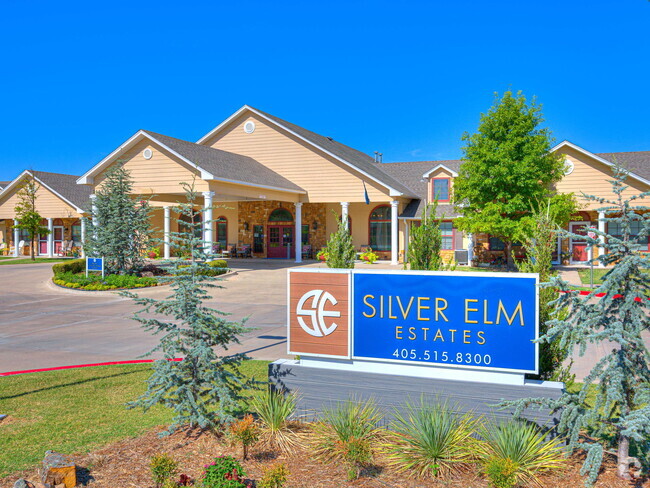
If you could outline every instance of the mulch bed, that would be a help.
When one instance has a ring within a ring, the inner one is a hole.
[[[241,460],[240,449],[230,447],[225,441],[211,434],[191,435],[181,432],[161,438],[156,435],[162,429],[155,429],[139,437],[120,441],[85,456],[73,456],[79,469],[79,479],[92,488],[153,488],[149,467],[149,460],[154,454],[167,453],[179,463],[179,471],[196,479],[201,477],[204,465],[212,462],[215,457],[221,455],[231,455]],[[289,456],[258,452],[253,448],[248,461],[242,462],[249,479],[260,479],[264,469],[276,462],[284,462],[291,473],[286,488],[488,488],[488,484],[476,468],[453,479],[442,481],[411,479],[389,471],[379,463],[372,472],[366,473],[359,479],[352,482],[346,481],[346,473],[343,467],[332,464],[324,464],[314,460],[308,450],[301,450]],[[543,488],[571,488],[584,486],[584,479],[579,473],[582,460],[578,455],[568,459],[566,470],[544,476],[541,480]],[[650,487],[650,482],[627,482],[616,478],[614,460],[608,460],[595,487],[600,488]],[[0,486],[10,488],[20,476],[33,481],[38,479],[37,469],[32,469],[0,480]]]

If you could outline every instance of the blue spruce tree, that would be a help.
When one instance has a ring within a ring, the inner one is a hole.
[[[585,485],[590,486],[596,481],[605,452],[614,447],[610,454],[616,455],[618,477],[631,480],[630,465],[635,459],[630,457],[631,450],[646,456],[650,445],[650,354],[642,336],[650,326],[648,311],[650,292],[650,277],[646,272],[650,265],[650,260],[638,250],[638,242],[647,243],[650,227],[650,214],[647,207],[634,204],[636,200],[649,196],[650,192],[627,197],[623,193],[629,188],[625,183],[627,173],[621,168],[615,168],[615,179],[612,183],[615,198],[608,199],[584,195],[587,199],[605,206],[598,210],[606,212],[610,231],[614,226],[621,231],[613,235],[590,228],[598,236],[586,239],[591,247],[603,247],[608,253],[598,258],[607,265],[613,265],[604,276],[599,287],[586,296],[582,296],[557,276],[549,283],[563,291],[556,301],[554,318],[548,322],[548,331],[539,341],[550,343],[558,339],[560,346],[569,356],[576,347],[582,357],[590,344],[602,345],[608,351],[594,366],[577,392],[566,392],[556,401],[545,399],[526,399],[509,404],[516,407],[516,415],[528,406],[550,407],[559,413],[558,433],[567,437],[569,452],[580,450],[587,451],[581,474],[588,474]],[[584,238],[567,233],[565,237]],[[638,459],[643,465],[648,460]]]
[[[210,298],[207,290],[217,287],[208,262],[209,256],[202,238],[202,224],[194,209],[197,196],[192,186],[184,184],[188,201],[175,208],[182,218],[178,219],[180,232],[171,233],[172,245],[178,254],[188,256],[188,260],[171,261],[171,276],[167,278],[171,285],[172,293],[164,300],[140,297],[130,292],[123,293],[143,307],[133,318],[140,322],[145,330],[161,335],[159,343],[147,355],[162,351],[163,358],[153,363],[153,372],[148,381],[148,389],[140,398],[128,404],[129,408],[142,407],[145,411],[158,403],[174,410],[172,424],[164,434],[170,434],[180,427],[207,429],[214,429],[233,420],[233,414],[239,407],[245,390],[251,386],[251,381],[246,379],[240,369],[241,363],[247,358],[244,354],[219,355],[215,349],[227,350],[230,345],[240,342],[239,337],[249,329],[241,322],[228,321],[224,312],[204,306],[204,301]]]

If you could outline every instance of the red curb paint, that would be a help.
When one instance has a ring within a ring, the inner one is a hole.
[[[591,292],[584,290],[579,290],[577,294],[585,296],[590,294]],[[593,295],[596,297],[601,298],[605,296],[605,293],[600,292],[602,293],[597,293]],[[612,298],[623,298],[623,295],[619,294],[615,294]],[[637,296],[634,300],[637,302],[641,302],[641,298]],[[647,300],[650,300],[650,298],[647,298]],[[566,291],[563,292],[566,293]]]
[[[47,368],[28,370],[0,373],[0,377],[5,376],[24,374],[42,372],[72,369],[90,367],[103,366],[118,365],[133,364],[152,363],[157,360],[129,360],[127,361],[119,361],[99,363],[76,365],[64,366]],[[175,358],[168,361],[182,361],[182,358]]]

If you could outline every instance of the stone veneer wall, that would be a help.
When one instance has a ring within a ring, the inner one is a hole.
[[[253,233],[255,224],[264,226],[264,253],[256,253],[255,257],[266,257],[267,231],[268,220],[271,213],[278,208],[284,208],[290,211],[295,220],[295,207],[293,203],[274,201],[254,201],[248,202],[240,201],[238,205],[238,241],[242,244],[247,244],[253,247]],[[302,224],[309,224],[309,242],[312,247],[314,256],[326,243],[328,237],[326,233],[326,206],[322,203],[302,203]],[[317,229],[314,230],[313,222],[317,222]],[[245,229],[244,223],[248,223],[248,230]]]

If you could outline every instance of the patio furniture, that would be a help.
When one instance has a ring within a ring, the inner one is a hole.
[[[66,257],[72,250],[74,243],[72,240],[68,241],[69,240],[64,240],[61,245],[61,247],[59,251],[58,256],[62,257]]]
[[[246,244],[247,245],[242,245],[237,247],[236,252],[236,256],[238,257],[245,258],[249,257],[248,258],[252,257],[251,246]]]
[[[302,248],[302,258],[305,259],[312,259],[312,249],[311,245],[303,245]]]
[[[26,244],[24,240],[20,240],[18,244],[18,256],[22,255]]]
[[[229,257],[237,257],[236,250],[237,252],[237,245],[233,243],[229,244],[228,245],[226,251],[225,251]]]
[[[0,244],[0,254],[3,255],[7,252],[7,244],[3,242],[1,243]]]

